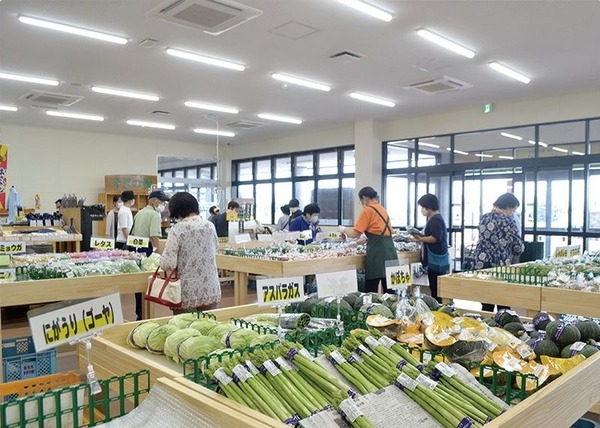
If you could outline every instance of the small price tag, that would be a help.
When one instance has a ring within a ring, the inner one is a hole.
[[[342,401],[339,406],[340,411],[345,418],[348,422],[352,423],[361,416],[363,415],[362,411],[358,407],[354,401],[350,398],[349,398]]]
[[[11,242],[9,241],[0,242],[0,254],[9,254],[26,253],[26,246],[25,242],[19,241],[15,241]]]
[[[16,269],[14,268],[4,268],[0,269],[0,283],[4,283],[13,282],[16,280]]]
[[[252,375],[256,375],[260,373],[260,372],[256,367],[250,360],[246,360],[245,363],[248,369]]]
[[[304,231],[300,231],[300,235],[299,240],[304,241],[309,240],[313,238],[312,233],[310,230],[306,230]]]
[[[220,368],[214,372],[214,378],[225,386],[234,380],[231,377],[226,374],[222,368]]]
[[[283,357],[279,357],[275,360],[279,367],[281,369],[287,371],[292,371],[296,369],[294,366],[285,359]]]
[[[338,364],[342,364],[346,362],[345,358],[343,357],[339,351],[336,350],[330,353],[330,357]]]
[[[544,366],[540,364],[537,364],[533,372],[534,376],[536,376],[538,379],[544,370]]]
[[[364,360],[361,356],[354,352],[353,352],[350,359],[349,358],[349,362],[354,363],[354,362],[363,363],[364,361]]]
[[[569,251],[569,257],[575,257],[581,255],[581,245],[579,244],[577,245],[571,245],[568,247]]]
[[[380,346],[380,344],[375,338],[371,336],[367,336],[365,339],[365,343],[370,347],[373,348],[377,348],[375,347]]]
[[[241,244],[249,242],[251,242],[251,237],[249,233],[245,233],[243,234],[239,234],[234,236],[234,242],[237,244]]]
[[[328,232],[327,235],[328,238],[333,239],[339,239],[341,235],[339,232]]]
[[[412,284],[412,272],[409,265],[403,265],[397,266],[386,267],[386,274],[388,289],[393,289],[406,288]]]
[[[358,288],[357,277],[357,273],[356,268],[352,270],[349,270],[337,272],[316,274],[316,278],[318,295],[320,298],[332,296],[344,295],[356,292]]]
[[[574,351],[578,352],[582,350],[585,347],[586,343],[579,341],[574,343],[573,343],[570,348],[571,352]]]
[[[149,238],[141,237],[137,236],[129,235],[127,241],[127,245],[130,246],[138,248],[147,247],[149,246]]]
[[[279,278],[257,279],[257,290],[258,304],[265,306],[284,305],[290,303],[304,300],[304,277],[298,277]]]
[[[372,351],[363,345],[359,345],[357,349],[357,353],[360,355],[363,353],[367,355],[367,356],[371,356],[374,355]]]
[[[275,364],[270,360],[266,360],[263,364],[263,365],[268,372],[273,376],[277,376],[281,374],[283,372],[278,368],[277,368]]]
[[[273,240],[273,235],[271,234],[257,234],[257,240],[261,242],[272,242]]]
[[[508,345],[508,346],[514,349],[521,345],[522,341],[515,337],[513,337],[509,340]]]
[[[314,358],[306,348],[301,348],[298,353],[303,356],[312,361]]]
[[[238,378],[241,383],[245,382],[252,377],[252,374],[244,367],[241,364],[237,364],[232,370],[233,374]]]
[[[523,359],[526,359],[532,355],[533,355],[528,345],[524,343],[519,346],[518,346],[516,350]]]
[[[437,387],[438,383],[432,379],[422,374],[420,374],[416,379],[417,382],[428,389],[432,391]]]
[[[423,352],[422,362],[425,364],[432,360],[432,355],[430,353],[426,352],[424,354]]]
[[[90,248],[98,249],[103,250],[111,250],[115,248],[115,239],[105,238],[91,237],[90,242]]]
[[[404,373],[403,373],[398,376],[398,377],[396,381],[396,384],[403,389],[405,388],[411,391],[413,391],[417,388],[418,384],[417,381],[414,380]]]
[[[388,337],[386,336],[381,336],[378,340],[379,343],[387,348],[391,348],[396,342]]]
[[[368,295],[363,296],[363,305],[368,305],[372,304],[372,296],[370,294],[366,294]]]
[[[446,340],[450,338],[450,335],[446,332],[445,331],[436,335],[435,338],[436,341],[439,342]]]
[[[456,375],[456,371],[447,365],[446,363],[441,362],[437,364],[436,363],[435,370],[436,368],[439,372],[448,377],[452,377],[452,376]]]
[[[487,346],[487,350],[489,351],[493,351],[498,345],[498,344],[487,338],[485,338],[484,341],[486,342]]]

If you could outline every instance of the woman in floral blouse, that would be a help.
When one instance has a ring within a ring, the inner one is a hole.
[[[218,247],[218,240],[214,225],[199,216],[199,206],[195,197],[186,192],[178,192],[169,200],[169,210],[171,217],[175,219],[177,223],[171,228],[161,260],[160,266],[167,274],[177,267],[181,284],[181,290],[182,304],[181,308],[173,309],[174,313],[180,313],[190,309],[198,309],[203,310],[216,308],[221,299],[221,291],[216,262],[216,255]]]
[[[479,229],[479,240],[476,247],[474,257],[474,270],[506,265],[510,265],[513,257],[522,253],[524,248],[517,226],[512,216],[520,204],[517,198],[511,193],[506,193],[498,198],[494,204],[491,212],[483,215],[480,220]],[[483,303],[482,311],[494,311],[494,305],[492,304]],[[498,305],[498,310],[504,307]]]

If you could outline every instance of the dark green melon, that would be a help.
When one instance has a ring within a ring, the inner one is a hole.
[[[574,326],[570,324],[563,322],[558,322],[554,321],[549,323],[546,328],[546,337],[552,340],[558,344],[561,348],[574,343],[581,340],[581,334],[578,329]]]
[[[548,339],[538,340],[534,341],[531,345],[532,350],[534,351],[537,356],[545,355],[551,357],[560,357],[560,350],[556,343]]]
[[[502,328],[507,331],[514,335],[516,337],[520,338],[525,332],[525,328],[522,323],[518,322],[511,322],[506,324],[502,327]]]
[[[503,326],[509,323],[513,322],[517,322],[521,323],[521,321],[519,317],[515,312],[508,309],[502,309],[496,313],[495,318],[496,323],[502,327]]]
[[[545,330],[550,322],[554,321],[554,318],[544,311],[541,311],[536,314],[533,318],[532,322],[536,330]]]
[[[564,347],[561,352],[561,358],[569,358],[577,354],[581,354],[588,358],[600,350],[594,346],[585,344],[582,349],[578,350],[570,350],[577,345],[579,345],[584,342],[578,342],[580,343],[575,343]]]
[[[576,324],[576,328],[580,331],[581,335],[581,341],[586,342],[590,339],[594,341],[600,341],[600,326],[595,322],[591,320],[585,320]]]
[[[428,306],[430,310],[434,311],[438,309],[441,305],[436,299],[431,296],[427,295],[422,295],[420,296],[424,303]]]

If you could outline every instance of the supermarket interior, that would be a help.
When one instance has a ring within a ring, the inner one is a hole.
[[[600,193],[600,2],[593,0],[516,1],[407,0],[0,0],[0,427],[165,427],[279,427],[432,428],[505,427],[600,428]]]

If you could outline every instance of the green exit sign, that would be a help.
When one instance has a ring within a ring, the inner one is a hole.
[[[483,105],[483,111],[484,113],[488,113],[492,112],[493,108],[493,107],[492,103],[488,103]]]

